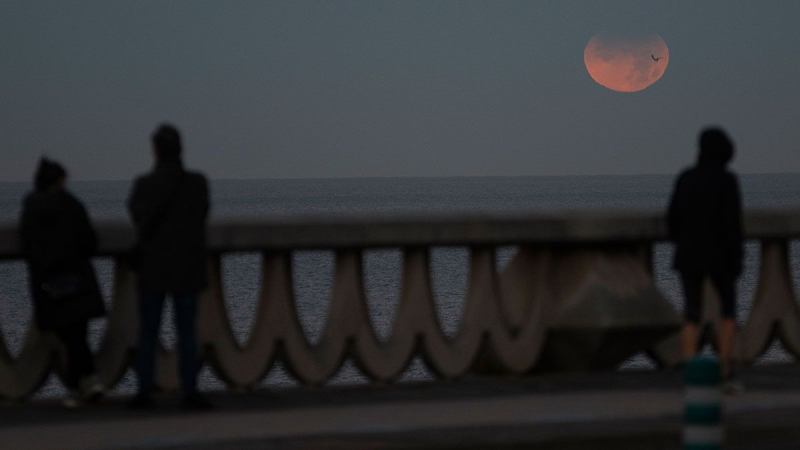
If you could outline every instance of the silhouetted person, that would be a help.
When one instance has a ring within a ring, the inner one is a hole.
[[[170,296],[173,302],[178,341],[179,370],[183,393],[183,406],[189,408],[202,408],[210,406],[198,392],[196,380],[199,365],[196,330],[196,315],[199,295],[207,286],[206,224],[209,207],[207,181],[203,175],[185,170],[181,161],[182,145],[178,129],[166,123],[158,127],[152,137],[155,165],[153,170],[135,181],[128,203],[129,211],[137,231],[138,241],[139,338],[135,365],[138,376],[138,392],[131,403],[131,407],[148,407],[153,405],[152,394],[154,383],[155,358],[165,297]]]
[[[42,158],[35,174],[34,191],[25,197],[21,216],[20,229],[22,249],[28,265],[30,288],[33,301],[35,322],[39,330],[52,331],[64,346],[66,362],[63,380],[69,392],[63,403],[68,408],[78,407],[83,400],[97,400],[103,393],[103,388],[95,374],[93,358],[87,343],[87,320],[105,315],[104,303],[90,259],[96,250],[96,237],[85,208],[65,187],[67,174],[64,168],[57,163]]]
[[[669,205],[668,216],[669,235],[675,243],[674,268],[680,273],[686,301],[683,334],[683,353],[687,359],[696,355],[701,312],[703,284],[706,279],[710,279],[719,296],[721,303],[722,322],[718,334],[718,348],[724,376],[729,379],[732,375],[732,355],[735,332],[736,294],[736,282],[742,268],[742,208],[737,176],[726,168],[733,157],[735,147],[725,132],[717,128],[708,128],[701,132],[699,140],[699,156],[695,166],[686,170],[679,176]]]

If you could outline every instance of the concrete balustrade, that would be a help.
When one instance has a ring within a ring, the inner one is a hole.
[[[665,239],[665,224],[659,214],[626,212],[598,214],[504,215],[405,217],[294,218],[216,223],[209,228],[209,288],[202,296],[199,315],[199,333],[205,361],[230,388],[254,388],[278,359],[300,382],[317,386],[329,380],[349,357],[373,381],[388,382],[400,376],[413,358],[420,357],[438,377],[454,378],[471,371],[522,374],[538,370],[612,368],[642,350],[666,366],[679,361],[676,333],[680,323],[679,315],[653,284],[652,245]],[[738,342],[738,353],[743,362],[752,362],[777,338],[796,358],[800,353],[800,312],[794,298],[788,249],[789,240],[800,235],[800,212],[749,212],[745,226],[748,238],[762,242],[759,282],[752,310]],[[99,224],[100,254],[115,258],[114,285],[105,336],[96,355],[97,367],[108,386],[117,383],[128,369],[135,349],[137,322],[135,277],[121,257],[132,244],[133,232],[126,223]],[[300,326],[292,279],[292,251],[303,249],[335,250],[335,266],[326,326],[318,343],[311,343]],[[381,247],[399,248],[402,253],[401,286],[390,337],[382,341],[371,325],[363,280],[363,250]],[[468,246],[469,250],[469,275],[460,328],[452,338],[443,332],[436,313],[431,280],[430,249],[435,246]],[[225,305],[221,261],[226,252],[261,252],[260,291],[252,329],[242,345],[235,338]],[[55,366],[59,349],[52,338],[31,328],[19,356],[11,357],[4,342],[0,342],[0,397],[24,398],[37,390]],[[165,389],[177,388],[175,354],[163,350],[159,355],[158,384]],[[14,226],[0,227],[0,259],[21,259]],[[519,246],[516,254],[502,273],[496,268],[495,248],[507,245]],[[707,307],[705,321],[712,326],[717,319],[714,307]]]

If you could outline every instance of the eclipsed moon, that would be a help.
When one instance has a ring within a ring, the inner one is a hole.
[[[592,79],[599,84],[614,91],[628,93],[642,91],[658,81],[664,74],[669,62],[669,50],[664,40],[656,34],[640,36],[617,36],[605,34],[600,34],[591,38],[584,49],[584,62],[588,72]]]

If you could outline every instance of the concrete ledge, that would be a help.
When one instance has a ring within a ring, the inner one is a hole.
[[[664,240],[666,229],[662,212],[645,211],[591,212],[564,211],[546,214],[531,213],[478,215],[461,214],[435,215],[390,215],[320,216],[290,217],[254,220],[228,220],[215,222],[209,229],[210,248],[214,251],[238,251],[420,246],[437,245],[488,245],[527,244],[531,245],[612,244]],[[760,210],[747,212],[745,219],[745,228],[749,239],[800,237],[800,210]],[[101,222],[97,227],[100,238],[100,253],[108,255],[128,251],[133,241],[132,227],[126,222]],[[15,224],[0,224],[0,258],[16,258],[20,257]]]

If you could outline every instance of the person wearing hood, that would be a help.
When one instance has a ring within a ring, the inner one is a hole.
[[[88,320],[105,315],[105,306],[90,259],[95,254],[97,246],[96,236],[85,208],[65,187],[67,175],[66,170],[58,163],[42,158],[35,175],[34,189],[24,200],[20,223],[21,246],[27,265],[36,326],[42,331],[51,332],[59,339],[65,351],[65,367],[62,378],[69,392],[63,403],[68,408],[78,407],[85,400],[97,400],[103,393],[104,388],[97,378],[91,352],[87,343]]]
[[[740,191],[737,176],[727,168],[734,155],[734,144],[721,128],[707,128],[702,131],[699,138],[699,155],[696,165],[682,172],[678,177],[668,208],[668,233],[675,246],[673,266],[680,274],[685,298],[685,322],[682,332],[682,343],[683,355],[687,360],[697,354],[702,312],[702,297],[704,281],[710,280],[719,297],[722,319],[717,338],[717,345],[724,377],[732,384],[733,368],[733,349],[736,325],[736,283],[742,269],[742,209]]]

